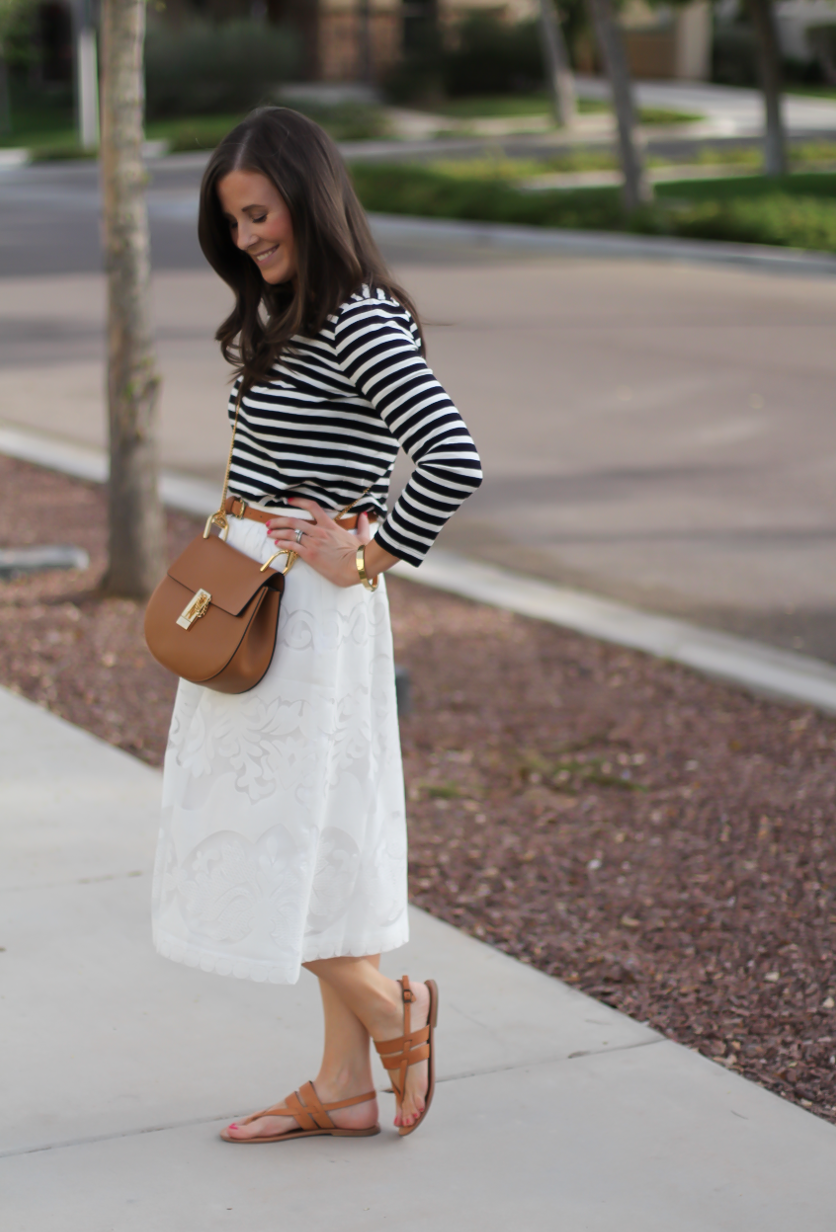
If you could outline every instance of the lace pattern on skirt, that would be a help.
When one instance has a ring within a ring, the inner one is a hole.
[[[164,771],[163,812],[154,876],[152,921],[155,946],[162,955],[206,971],[277,983],[296,983],[302,962],[341,955],[363,955],[391,950],[407,942],[406,825],[389,614],[384,582],[373,595],[362,587],[337,588],[298,560],[287,577],[274,659],[264,679],[249,693],[230,697],[181,680],[175,704]],[[257,559],[266,560],[273,549],[262,524],[232,521],[228,542]]]

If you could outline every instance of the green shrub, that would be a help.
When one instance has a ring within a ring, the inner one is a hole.
[[[149,120],[164,119],[184,115],[200,115],[248,109],[271,99],[274,86],[291,78],[298,63],[298,39],[291,31],[248,21],[235,21],[216,26],[195,23],[177,32],[156,24],[149,27],[146,39],[146,112]]]
[[[715,22],[712,51],[712,80],[719,83],[737,86],[755,86],[759,85],[757,48],[754,31],[748,23],[738,22]]]
[[[708,200],[733,200],[743,198],[771,199],[777,194],[818,199],[822,198],[829,199],[836,197],[836,175],[832,172],[805,171],[770,179],[761,175],[746,177],[720,177],[709,179],[677,182],[671,181],[657,186],[657,196],[697,201]]]
[[[307,115],[318,123],[337,141],[373,139],[385,136],[387,132],[387,122],[384,110],[373,106],[353,103],[337,105],[296,104],[291,108]],[[222,139],[247,114],[243,112],[218,115],[179,118],[151,123],[147,129],[147,136],[152,139],[160,138],[167,141],[171,152],[183,152],[214,149]]]
[[[442,82],[446,92],[452,97],[485,94],[520,92],[542,87],[544,80],[544,67],[536,20],[510,24],[497,16],[495,10],[475,11],[461,22],[456,32],[456,47],[444,52],[441,59]]]
[[[813,56],[813,63],[818,71],[818,79],[832,85],[836,84],[836,24],[826,23],[827,24],[809,25],[806,29],[806,39]]]
[[[441,75],[442,38],[436,5],[428,0],[414,0],[402,6],[403,20],[403,56],[391,69],[383,83],[387,97],[392,103],[424,106],[434,106],[442,96],[443,90]]]
[[[628,218],[623,209],[618,188],[607,188],[526,192],[516,187],[503,164],[498,163],[493,174],[483,164],[480,174],[468,175],[464,165],[368,164],[350,168],[361,200],[368,210],[386,213],[585,230],[631,231],[712,240],[797,247],[802,249],[836,252],[836,174],[801,174],[775,181],[757,177],[661,185],[654,203]]]
[[[737,86],[760,87],[760,75],[756,36],[749,20],[740,19],[733,21],[715,21],[712,46],[712,81]],[[825,27],[808,27],[807,36],[813,55],[807,60],[797,60],[791,57],[783,57],[783,75],[786,83],[816,84],[826,80],[826,63],[833,63],[833,52],[836,48],[836,25]],[[826,31],[820,36],[815,35],[817,30]]]
[[[624,224],[617,190],[548,191],[533,193],[521,192],[505,179],[487,174],[471,177],[437,168],[410,164],[353,164],[350,169],[360,199],[367,210],[387,213],[503,223],[590,229],[612,229]]]
[[[323,104],[294,100],[289,105],[306,115],[324,128],[335,141],[358,141],[384,138],[390,134],[389,122],[384,109],[378,106],[359,102],[348,102],[336,104]]]
[[[836,211],[831,203],[813,198],[803,198],[777,192],[768,198],[694,202],[678,207],[670,207],[669,230],[679,236],[720,241],[794,247],[808,250],[836,252]]]

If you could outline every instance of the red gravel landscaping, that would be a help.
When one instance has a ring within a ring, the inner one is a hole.
[[[409,800],[411,895],[417,906],[581,989],[836,1123],[836,905],[833,889],[836,866],[836,718],[760,699],[668,663],[401,581],[389,579],[397,658],[411,672],[414,710],[401,724]],[[105,507],[102,489],[0,457],[0,477],[6,497],[0,517],[0,545],[71,542],[91,552],[90,570],[37,575],[0,584],[0,682],[150,763],[161,761],[175,683],[143,647],[141,604],[102,597],[96,588],[105,564]],[[169,518],[171,553],[196,531],[191,518]]]

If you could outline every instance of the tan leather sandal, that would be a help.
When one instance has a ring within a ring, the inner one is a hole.
[[[404,1137],[417,1129],[428,1113],[434,1092],[435,1082],[435,1065],[434,1032],[437,1022],[439,994],[436,983],[432,980],[426,980],[430,998],[428,1021],[425,1027],[415,1032],[410,1029],[410,1007],[416,998],[410,987],[408,978],[405,974],[401,980],[404,1011],[404,1033],[401,1038],[375,1042],[375,1048],[380,1055],[383,1066],[389,1072],[393,1090],[399,1103],[403,1103],[406,1075],[409,1067],[424,1060],[428,1060],[429,1081],[423,1111],[413,1125],[399,1127],[399,1134]]]
[[[313,1136],[367,1137],[380,1133],[379,1123],[367,1128],[355,1129],[343,1129],[336,1127],[328,1114],[333,1111],[366,1102],[376,1098],[376,1091],[326,1104],[321,1103],[311,1082],[306,1082],[300,1090],[287,1097],[283,1104],[273,1106],[244,1118],[236,1124],[245,1125],[266,1116],[281,1116],[292,1117],[298,1122],[299,1128],[275,1135],[250,1138],[237,1138],[230,1136],[227,1129],[221,1131],[220,1136],[224,1141],[244,1144],[276,1142]]]

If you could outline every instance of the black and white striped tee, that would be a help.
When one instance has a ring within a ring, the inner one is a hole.
[[[314,499],[331,512],[343,509],[372,483],[373,487],[351,512],[376,512],[382,520],[374,538],[386,551],[418,566],[446,521],[481,482],[480,458],[461,416],[419,352],[418,330],[409,312],[383,292],[364,287],[342,305],[314,339],[296,335],[277,363],[268,382],[256,385],[242,398],[230,475],[229,492],[268,507],[283,505],[291,495]],[[385,503],[399,444],[415,464],[411,478],[389,513]],[[234,416],[238,381],[230,396],[230,419]]]

